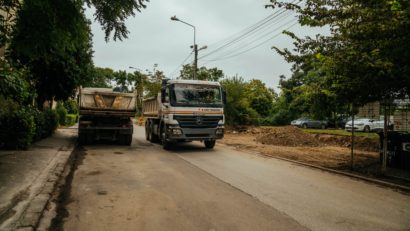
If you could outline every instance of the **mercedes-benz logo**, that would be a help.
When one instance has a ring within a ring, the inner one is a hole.
[[[202,123],[202,118],[200,117],[196,117],[196,121],[197,125],[201,125]]]

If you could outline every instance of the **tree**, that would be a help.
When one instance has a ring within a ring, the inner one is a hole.
[[[251,107],[261,116],[265,117],[269,115],[273,105],[274,93],[271,89],[267,88],[265,84],[261,81],[256,79],[252,80],[246,84],[246,93]]]
[[[148,97],[156,97],[160,91],[162,86],[162,80],[165,79],[165,76],[163,72],[158,70],[154,70],[154,72],[148,74],[148,80],[145,85],[145,96]]]
[[[220,79],[224,77],[224,75],[223,71],[216,68],[207,69],[206,67],[202,67],[198,69],[197,74],[197,79],[199,80],[216,81],[220,81]],[[193,67],[188,64],[183,66],[182,70],[181,70],[179,78],[182,79],[192,79],[193,77]]]
[[[252,108],[249,101],[249,97],[247,97],[247,83],[240,77],[234,77],[232,78],[224,79],[221,83],[226,92],[227,96],[227,102],[225,106],[226,123],[230,125],[241,125],[254,124],[259,117],[258,113]]]
[[[17,14],[17,21],[14,29],[12,41],[10,47],[10,55],[13,60],[18,60],[22,64],[27,66],[30,71],[38,96],[38,101],[39,108],[45,100],[64,100],[72,94],[74,89],[83,83],[88,82],[89,74],[92,69],[92,59],[90,23],[85,17],[81,3],[64,0],[25,0],[21,8]]]
[[[135,10],[139,12],[144,8],[146,8],[146,3],[150,0],[85,0],[84,2],[80,1],[81,5],[85,2],[89,7],[94,6],[97,12],[94,14],[95,18],[102,26],[102,28],[105,32],[105,38],[107,42],[112,32],[113,32],[113,38],[114,40],[118,39],[121,40],[128,37],[129,32],[126,27],[125,20],[130,16],[135,16]]]
[[[113,74],[114,72],[111,68],[106,68],[94,67],[91,73],[90,74],[89,82],[84,83],[83,87],[87,87],[106,88],[110,88],[112,87],[111,82],[114,78]]]
[[[95,18],[102,26],[105,31],[107,42],[112,32],[114,40],[126,38],[128,33],[124,22],[127,17],[135,15],[134,10],[140,11],[145,5],[146,0],[89,0],[81,1],[59,0],[54,1],[50,0],[26,0],[17,9],[16,23],[10,48],[11,58],[28,67],[30,71],[38,93],[38,105],[41,105],[44,100],[59,99],[63,100],[70,96],[75,88],[80,85],[85,85],[90,82],[89,78],[93,69],[92,60],[92,48],[90,22],[85,17],[83,7],[85,3],[96,8]],[[7,2],[19,2],[14,0],[8,0]],[[5,40],[3,35],[1,41]]]
[[[14,14],[15,10],[20,6],[20,2],[17,0],[2,0],[0,3],[0,13],[1,11],[0,18],[0,48],[2,48],[6,46],[10,39],[11,34],[13,25],[15,23]]]
[[[330,26],[330,36],[318,35],[314,38],[308,37],[304,39],[300,39],[290,32],[284,32],[295,40],[295,53],[275,48],[287,61],[292,62],[303,68],[307,67],[316,72],[319,68],[322,73],[324,86],[338,98],[345,101],[359,105],[376,100],[384,100],[398,94],[409,94],[410,79],[409,74],[409,63],[404,60],[409,60],[410,39],[408,35],[410,33],[409,2],[404,0],[352,0],[344,1],[332,0],[328,1],[320,0],[307,0],[303,7],[296,4],[272,0],[272,7],[282,7],[296,11],[299,15],[299,21],[301,25],[314,26]]]

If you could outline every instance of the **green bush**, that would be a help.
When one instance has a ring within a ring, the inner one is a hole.
[[[33,140],[35,133],[36,128],[34,120],[34,117],[31,112],[31,109],[24,107],[20,107],[14,103],[9,101],[4,103],[4,100],[1,104],[0,117],[0,147],[8,149],[26,149],[30,145]]]
[[[53,110],[48,109],[42,112],[44,117],[45,122],[44,127],[44,134],[42,138],[48,137],[48,136],[52,135],[57,128],[59,123],[59,117],[57,113]]]
[[[79,108],[78,104],[76,100],[68,100],[64,102],[64,106],[66,109],[68,114],[78,114]]]
[[[78,122],[78,115],[76,114],[67,114],[66,117],[65,125],[67,126],[71,126]]]
[[[37,141],[42,139],[42,138],[46,137],[45,125],[46,123],[44,115],[44,113],[36,109],[33,109],[32,112],[33,118],[34,116],[35,127],[36,125],[35,133],[33,141]]]
[[[66,119],[67,111],[63,104],[60,102],[58,102],[56,107],[56,111],[58,115],[58,124],[63,125],[65,125]]]
[[[285,109],[281,109],[275,113],[271,118],[271,124],[269,125],[289,125],[290,123],[294,118],[293,114],[289,111]]]

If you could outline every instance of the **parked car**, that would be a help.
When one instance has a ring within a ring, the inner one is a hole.
[[[378,120],[366,118],[360,118],[354,120],[354,128],[353,128],[355,131],[370,132],[376,132],[383,131],[384,127],[384,120]],[[352,130],[352,120],[351,120],[346,123],[345,128],[346,131],[350,131]]]
[[[318,128],[325,129],[327,126],[327,122],[325,121],[315,120],[308,118],[303,117],[296,120],[291,121],[291,125],[303,128]]]
[[[335,119],[329,119],[327,122],[327,127],[332,128],[338,128],[345,129],[345,126],[347,122],[351,120],[351,117],[339,117]]]

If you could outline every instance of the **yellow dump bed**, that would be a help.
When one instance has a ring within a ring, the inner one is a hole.
[[[159,95],[158,97],[154,97],[148,98],[143,101],[143,116],[147,118],[158,118],[160,115],[160,106]]]
[[[107,88],[82,88],[80,91],[80,115],[90,115],[113,116],[131,117],[135,116],[136,106],[136,98],[134,93],[129,93],[115,92],[111,89]]]

